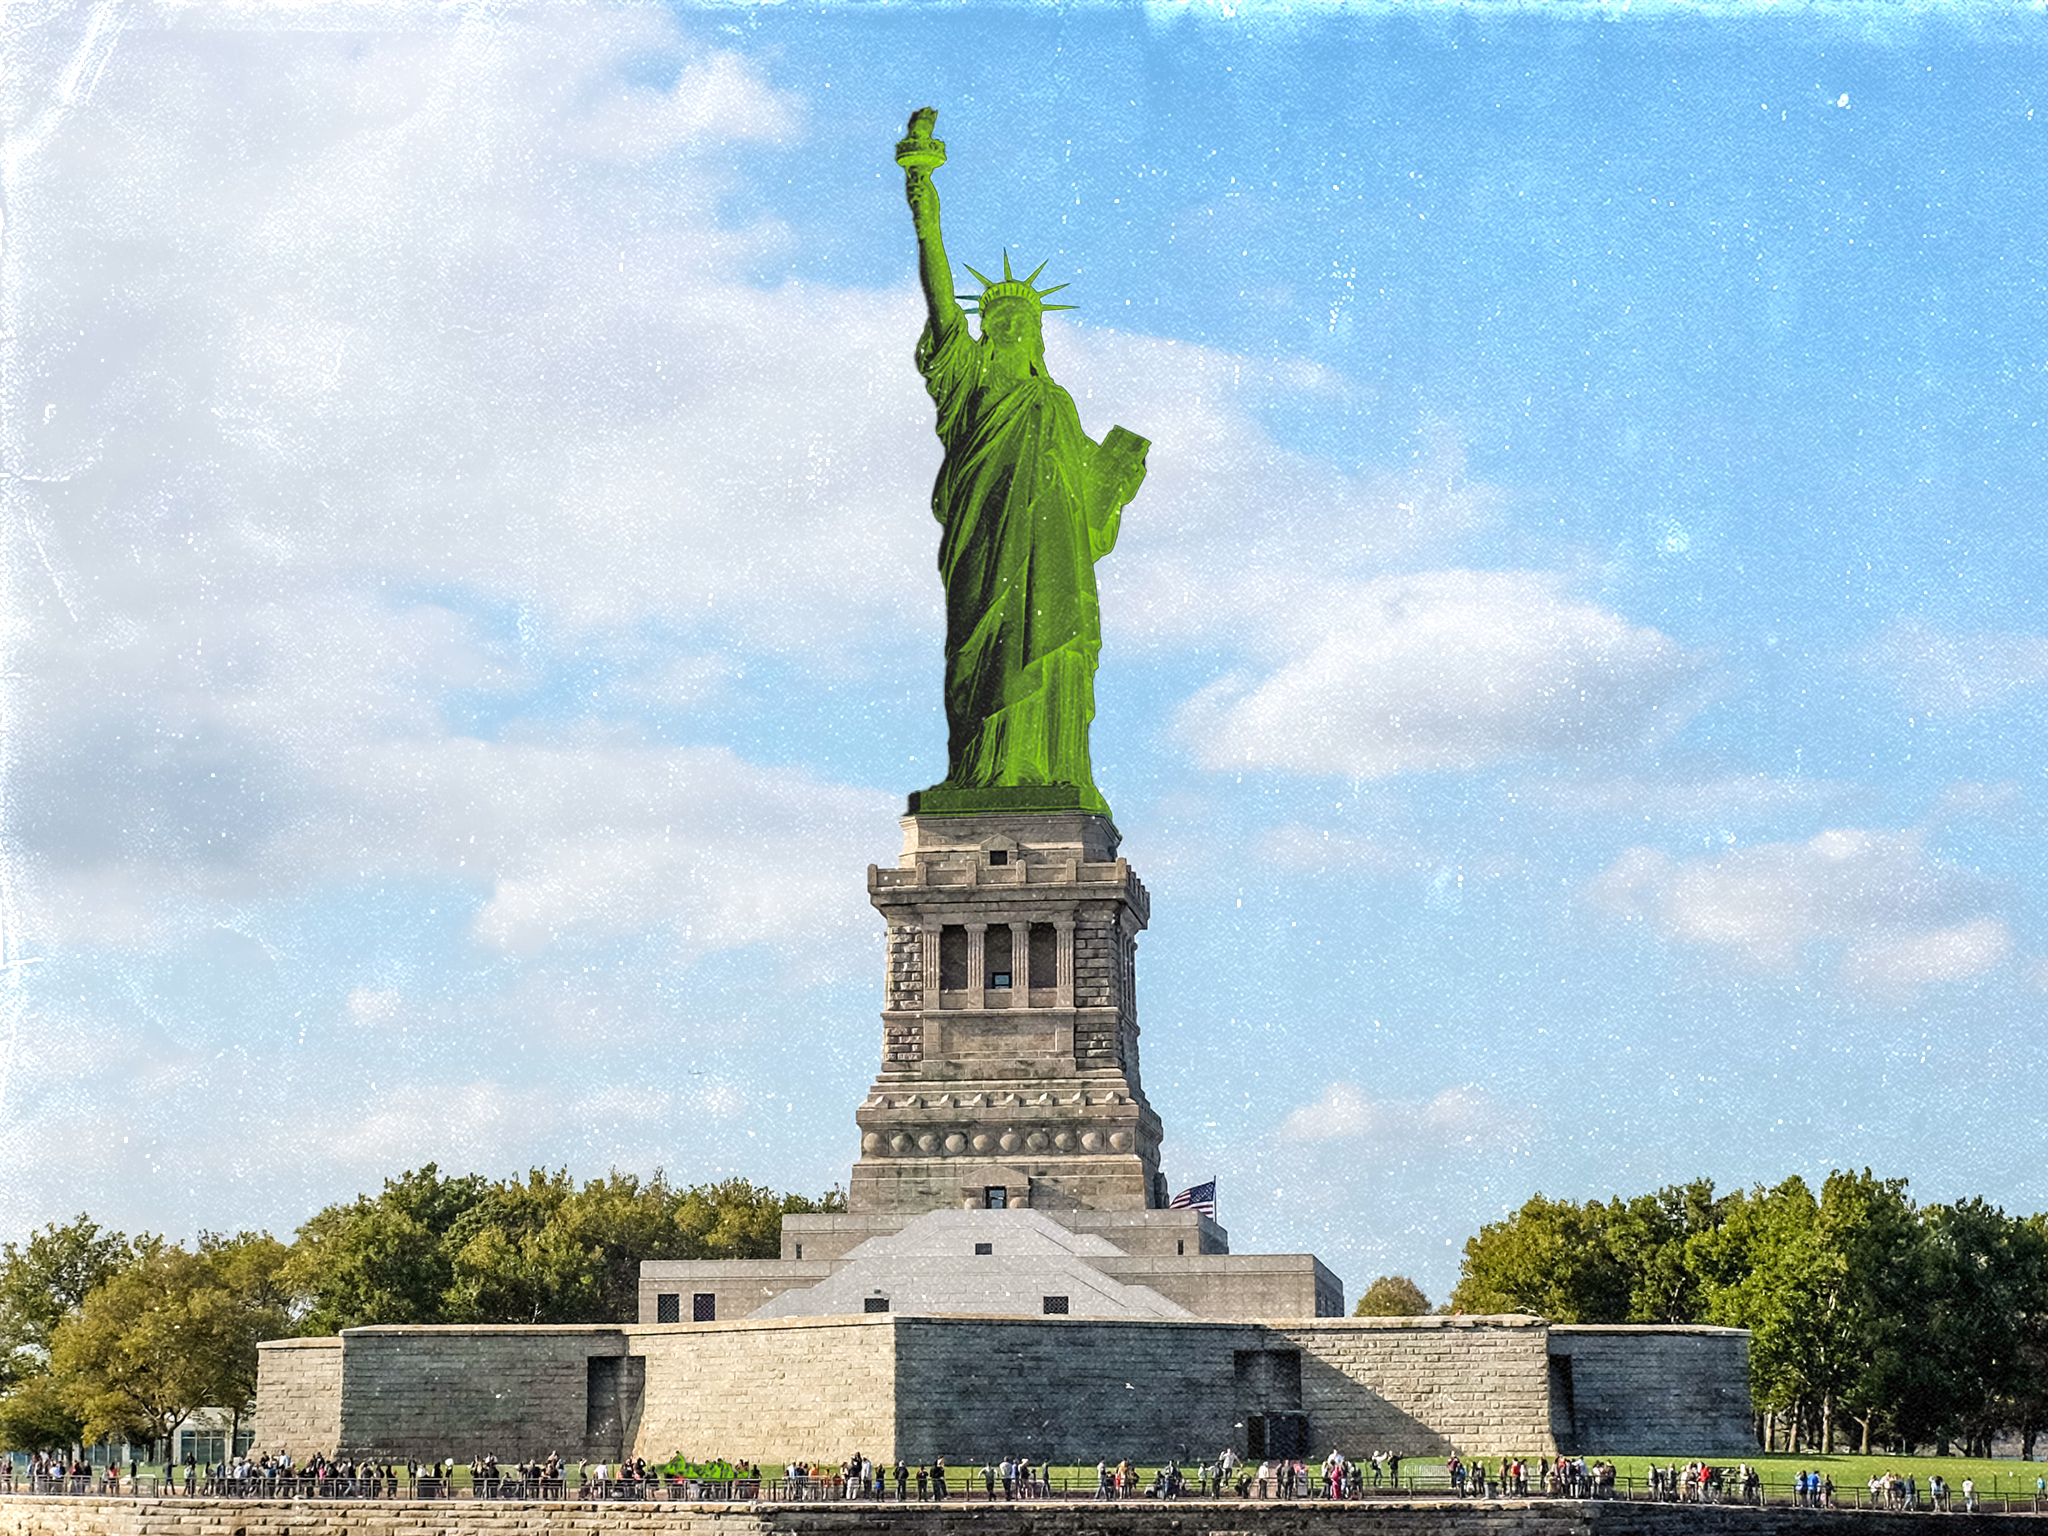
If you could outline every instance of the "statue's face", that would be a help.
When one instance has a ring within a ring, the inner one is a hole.
[[[983,340],[1001,351],[1018,350],[1034,356],[1042,343],[1041,315],[1037,303],[1011,299],[996,302],[982,312],[982,329]]]

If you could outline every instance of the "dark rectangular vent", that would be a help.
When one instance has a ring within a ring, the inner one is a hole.
[[[993,1255],[993,1244],[989,1242],[979,1242],[974,1245],[974,1254],[979,1255]]]
[[[1069,1315],[1069,1295],[1048,1295],[1043,1298],[1043,1314],[1048,1315]]]
[[[708,1322],[716,1320],[716,1293],[694,1293],[692,1305],[692,1322]]]
[[[676,1323],[680,1321],[680,1295],[676,1293],[660,1293],[657,1297],[657,1323]]]
[[[864,1313],[873,1314],[889,1313],[890,1308],[889,1298],[882,1296],[872,1296],[864,1299]]]

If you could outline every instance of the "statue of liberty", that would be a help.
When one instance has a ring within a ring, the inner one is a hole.
[[[1052,289],[1013,276],[1006,252],[1000,281],[967,269],[983,286],[978,295],[957,295],[941,238],[939,200],[930,173],[945,160],[944,145],[930,136],[936,112],[916,111],[897,151],[920,253],[920,275],[929,315],[915,355],[934,403],[944,453],[931,504],[942,530],[938,560],[947,607],[945,699],[949,733],[949,769],[944,783],[913,797],[912,808],[928,811],[1079,809],[1108,813],[1108,806],[1093,783],[1088,740],[1101,627],[1094,562],[1114,548],[1122,511],[1144,480],[1147,440],[1114,426],[1099,444],[1084,434],[1073,399],[1045,368],[1041,317]],[[969,330],[959,298],[971,302],[981,321],[978,340]]]

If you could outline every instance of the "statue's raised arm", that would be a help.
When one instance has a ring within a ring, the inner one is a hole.
[[[952,291],[952,278],[941,235],[939,198],[930,173],[945,162],[945,144],[931,137],[937,111],[927,106],[912,113],[905,138],[898,143],[895,156],[905,175],[905,195],[911,211],[920,254],[920,279],[926,297],[930,322],[935,333],[964,322],[964,315]]]

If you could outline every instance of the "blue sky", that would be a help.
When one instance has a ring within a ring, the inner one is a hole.
[[[4,339],[6,1006],[0,1229],[73,1215],[171,1232],[296,1222],[404,1167],[627,1169],[821,1190],[843,1179],[879,1041],[880,936],[863,869],[894,857],[901,796],[944,772],[930,413],[914,370],[914,251],[890,149],[912,107],[938,108],[949,253],[986,271],[1006,247],[1082,307],[1049,323],[1050,360],[1093,434],[1118,422],[1154,440],[1151,475],[1107,561],[1095,763],[1156,914],[1139,954],[1145,1068],[1177,1184],[1217,1174],[1236,1247],[1320,1252],[1350,1285],[1404,1271],[1442,1298],[1466,1234],[1533,1193],[1595,1197],[1705,1174],[1725,1186],[1868,1164],[1919,1192],[2041,1210],[2048,943],[2042,904],[2048,471],[2048,118],[2040,15],[2007,9],[932,7],[155,7],[111,1],[38,10],[5,87]]]

